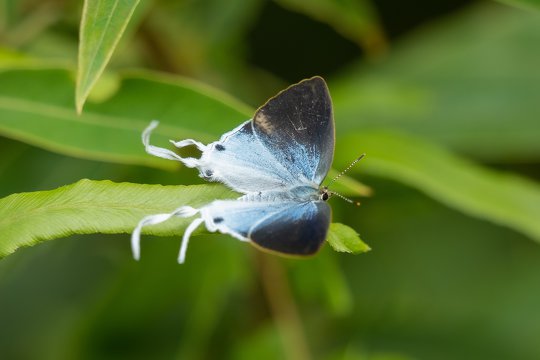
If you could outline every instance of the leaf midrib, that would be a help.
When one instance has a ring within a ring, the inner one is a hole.
[[[157,207],[138,205],[119,205],[115,203],[100,202],[98,206],[92,202],[82,201],[80,202],[74,202],[67,205],[50,205],[26,210],[22,213],[20,212],[15,216],[9,216],[0,220],[0,229],[4,226],[8,226],[28,217],[38,216],[45,212],[50,212],[68,210],[107,210],[111,209],[118,210],[143,210],[141,211],[153,210],[159,212],[163,207]]]
[[[106,115],[86,111],[84,116],[77,116],[74,110],[69,109],[59,106],[52,105],[41,102],[34,101],[6,96],[0,96],[0,109],[11,111],[15,111],[35,115],[45,115],[62,119],[66,121],[77,123],[95,125],[103,127],[137,131],[139,129],[143,129],[150,122],[144,122],[140,119]],[[174,132],[181,132],[192,135],[190,136],[209,137],[208,133],[202,133],[177,126],[170,126],[165,123],[160,125],[154,132],[164,136]]]
[[[120,0],[116,0],[111,11],[110,12],[103,30],[99,39],[98,45],[94,48],[98,49],[102,49],[102,44],[106,35],[115,11],[118,5],[119,1]],[[87,82],[89,74],[95,63],[96,57],[97,52],[94,52],[90,62],[87,67],[83,79],[86,79],[86,84],[85,89],[83,95],[85,98],[88,94],[89,90],[93,84]],[[105,62],[102,66],[104,68],[106,64]],[[97,77],[96,77],[93,82],[97,81]],[[112,52],[112,48],[109,52],[110,53]],[[84,41],[82,44],[86,44]],[[97,70],[100,72],[100,69]]]

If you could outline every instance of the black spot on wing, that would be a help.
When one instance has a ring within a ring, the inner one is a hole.
[[[214,223],[217,224],[221,223],[225,220],[221,217],[215,217],[213,220]]]
[[[225,149],[225,147],[224,146],[220,144],[216,144],[215,147],[216,150],[219,151],[224,151]]]

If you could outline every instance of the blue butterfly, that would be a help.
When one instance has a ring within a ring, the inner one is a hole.
[[[326,239],[331,219],[331,208],[326,202],[334,193],[321,185],[331,166],[334,152],[335,134],[331,100],[325,80],[317,76],[295,84],[277,94],[257,110],[253,118],[221,136],[219,140],[206,145],[191,139],[176,142],[170,141],[178,148],[195,145],[202,153],[201,158],[182,157],[170,150],[150,145],[150,133],[159,123],[154,120],[143,133],[142,138],[147,152],[152,155],[182,162],[185,166],[198,169],[201,177],[209,181],[219,182],[244,195],[235,200],[216,200],[198,209],[188,206],[182,206],[171,213],[147,216],[140,221],[132,235],[132,248],[135,259],[140,258],[140,231],[145,226],[160,223],[174,217],[189,217],[198,215],[184,231],[178,262],[184,263],[189,238],[193,231],[203,223],[210,232],[218,231],[244,241],[248,241],[260,248],[275,253],[300,256],[315,254]]]

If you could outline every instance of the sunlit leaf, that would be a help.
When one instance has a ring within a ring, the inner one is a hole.
[[[540,242],[540,184],[516,175],[489,170],[452,154],[439,147],[415,137],[372,131],[359,134],[345,136],[338,144],[338,149],[360,144],[368,155],[362,166],[351,169],[355,172],[361,170],[373,175],[390,178],[414,187],[440,201],[465,213],[492,221],[498,224],[510,227]]]
[[[76,93],[76,109],[80,113],[87,97],[108,63],[133,13],[140,0],[115,0],[111,1],[105,0],[85,0],[82,17],[80,31],[79,58]]]
[[[165,146],[168,139],[196,138],[203,141],[212,141],[250,116],[251,110],[218,91],[182,79],[168,80],[153,75],[135,74],[126,77],[117,93],[106,102],[98,104],[89,104],[86,113],[78,117],[70,106],[70,80],[67,72],[62,70],[13,70],[0,72],[0,81],[7,86],[0,88],[0,131],[9,136],[65,153],[91,158],[157,166],[176,166],[173,162],[157,159],[145,153],[140,142],[140,133],[150,119],[158,118],[162,123],[157,129],[152,143]],[[537,185],[531,182],[502,180],[501,176],[470,164],[464,167],[459,165],[466,161],[455,158],[438,147],[414,138],[410,140],[379,135],[371,131],[364,131],[356,137],[338,137],[335,167],[344,168],[351,162],[350,148],[369,153],[361,167],[372,168],[378,153],[398,158],[393,162],[383,162],[388,167],[382,175],[407,183],[429,193],[433,197],[468,213],[510,226],[537,239],[539,230],[533,219],[537,217],[536,206],[521,202],[535,197]],[[431,157],[427,163],[413,161],[410,153]],[[494,194],[489,196],[485,193],[488,188]],[[340,121],[338,117],[338,135],[340,135]],[[32,80],[33,87],[26,86]],[[466,183],[470,176],[474,181]],[[463,189],[469,189],[466,197]],[[430,181],[437,174],[436,181]],[[412,178],[404,175],[415,174]]]
[[[43,241],[78,234],[105,233],[130,233],[144,216],[159,213],[167,213],[183,205],[199,207],[217,199],[236,198],[235,193],[220,185],[167,186],[155,185],[143,185],[127,183],[115,183],[108,181],[82,180],[76,183],[53,190],[28,193],[14,194],[0,200],[0,257],[4,257],[22,246],[31,246]],[[181,235],[189,223],[190,219],[175,219],[156,226],[150,226],[143,229],[143,233],[159,235]],[[355,232],[341,224],[338,228],[332,227],[329,235],[333,242],[352,243]]]
[[[53,190],[29,193],[14,194],[0,200],[0,257],[6,256],[22,246],[31,246],[42,241],[77,234],[104,233],[130,233],[145,215],[169,212],[184,204],[197,207],[216,199],[234,197],[234,193],[222,186],[212,185],[177,186],[143,185],[124,183],[119,184],[106,181],[82,180],[76,183]],[[180,219],[158,226],[145,228],[144,233],[162,235],[182,234],[190,219]]]
[[[98,104],[88,103],[84,113],[78,116],[71,105],[72,82],[68,71],[60,69],[27,70],[26,69],[0,71],[0,129],[1,134],[60,153],[89,159],[155,166],[170,169],[177,167],[178,163],[157,158],[146,153],[141,142],[141,133],[152,119],[159,119],[160,125],[153,133],[152,142],[168,146],[168,139],[194,138],[206,142],[214,141],[225,132],[232,129],[252,116],[253,110],[227,95],[219,91],[201,84],[181,78],[165,77],[143,72],[127,74],[123,79],[116,93],[112,96],[110,87],[106,89],[108,100]],[[344,177],[334,189],[348,195],[369,195],[371,189],[350,178]]]
[[[533,10],[540,10],[540,1],[538,0],[495,0],[502,3],[521,8]]]
[[[462,153],[490,161],[537,161],[540,157],[540,142],[537,137],[540,132],[540,103],[537,98],[540,88],[540,73],[537,68],[540,61],[540,21],[537,13],[487,3],[422,29],[399,43],[384,62],[359,64],[344,71],[339,80],[330,82],[338,128],[342,132],[369,129],[396,128],[451,147]]]
[[[153,134],[154,141],[166,144],[168,140],[193,137],[203,141],[210,141],[249,118],[250,110],[223,93],[193,82],[181,79],[163,78],[154,75],[132,74],[124,78],[117,93],[107,101],[99,104],[88,103],[86,111],[78,116],[72,106],[73,83],[68,71],[61,69],[38,69],[32,70],[18,69],[0,71],[0,132],[10,137],[61,153],[85,158],[172,168],[176,166],[173,162],[160,160],[145,153],[140,138],[142,131],[152,119],[160,119],[160,125]]]
[[[362,241],[356,231],[349,227],[345,225],[338,223],[333,223],[330,228],[330,232],[328,236],[327,240],[334,250],[340,252],[344,252],[356,254],[366,252],[371,250],[369,246]]]

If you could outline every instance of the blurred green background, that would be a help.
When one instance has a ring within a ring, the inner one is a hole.
[[[85,105],[88,110],[110,114],[119,111],[110,101],[131,68],[161,71],[161,79],[192,78],[220,89],[254,108],[287,85],[317,74],[327,79],[334,102],[337,133],[336,165],[338,169],[364,151],[368,154],[351,175],[375,190],[358,209],[333,199],[334,220],[354,227],[374,250],[358,256],[336,253],[327,246],[315,257],[305,260],[282,259],[259,253],[249,246],[222,235],[197,236],[192,240],[185,266],[175,263],[179,237],[143,237],[143,257],[139,263],[132,260],[127,235],[80,235],[21,249],[0,261],[0,359],[355,359],[384,360],[425,359],[540,359],[540,214],[537,201],[540,189],[540,5],[536,0],[496,2],[453,0],[436,1],[360,0],[277,0],[185,1],[140,2],[106,71]],[[12,94],[47,102],[63,101],[68,112],[75,114],[73,86],[62,88],[63,82],[74,83],[82,2],[60,1],[0,0],[0,152],[0,198],[14,193],[52,189],[85,178],[138,183],[185,184],[202,183],[193,170],[167,171],[79,149],[57,146],[44,134],[27,136],[8,115],[14,105],[5,100]],[[162,113],[141,114],[141,118],[160,118],[171,103],[181,108],[194,105],[172,98],[157,102],[143,85],[130,100],[137,109],[158,108]],[[217,136],[246,118],[223,120],[218,116],[207,119],[208,133]],[[506,207],[505,199],[521,201],[523,214]],[[83,133],[86,139],[100,141],[100,133]],[[52,69],[67,69],[71,77],[61,77]],[[45,112],[37,109],[33,119],[41,122]],[[498,186],[508,179],[512,186]]]

